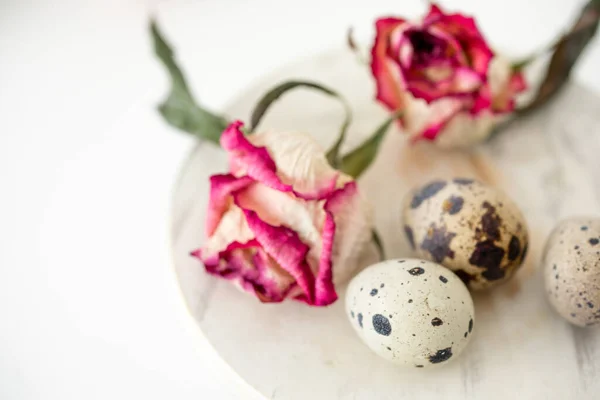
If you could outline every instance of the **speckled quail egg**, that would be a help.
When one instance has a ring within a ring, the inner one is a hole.
[[[424,260],[410,259],[387,260],[369,267],[356,276],[350,283],[346,295],[346,312],[354,329],[367,346],[380,356],[397,364],[419,368],[428,367],[447,362],[457,356],[465,347],[470,339],[474,324],[474,307],[469,291],[461,280],[449,270],[437,264]]]
[[[528,248],[528,234],[524,217],[514,202],[501,192],[472,179],[457,178],[452,180],[436,180],[412,191],[405,200],[402,213],[405,234],[413,250],[418,257],[437,262],[455,272],[467,285],[470,289],[486,289],[509,279],[523,262]]]
[[[544,252],[544,275],[545,285],[549,301],[557,312],[570,323],[580,326],[590,326],[600,322],[600,219],[594,218],[577,217],[562,221],[557,225],[549,237]]]

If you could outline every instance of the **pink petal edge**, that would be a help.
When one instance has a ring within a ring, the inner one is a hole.
[[[250,143],[241,130],[244,124],[239,120],[231,123],[225,130],[221,136],[220,141],[222,147],[229,153],[232,172],[236,173],[240,172],[276,190],[287,192],[292,191],[292,186],[283,184],[277,175],[276,170],[276,165],[265,147],[256,147]]]
[[[197,258],[204,264],[206,272],[217,277],[234,282],[246,291],[252,293],[262,302],[282,302],[295,287],[296,283],[279,282],[274,278],[270,278],[267,269],[268,257],[254,238],[246,243],[231,242],[226,249],[209,258],[203,258],[201,250],[196,250],[190,253],[193,257]]]
[[[319,270],[315,284],[315,301],[316,305],[325,305],[330,304],[336,301],[338,297],[333,282],[333,272],[332,257],[334,241],[336,230],[335,216],[348,198],[357,195],[357,183],[353,181],[348,183],[342,188],[333,193],[329,199],[325,202],[324,208],[326,212],[326,219],[323,227],[322,238],[323,246],[319,264]]]
[[[375,81],[376,87],[376,99],[380,102],[389,110],[394,111],[403,109],[405,105],[402,93],[404,86],[400,65],[393,59],[388,56],[390,37],[394,30],[405,23],[404,19],[392,18],[381,18],[376,21],[376,36],[371,51],[371,71]]]
[[[496,99],[492,102],[492,111],[496,114],[503,114],[511,112],[515,109],[516,103],[515,97],[519,94],[526,90],[528,86],[524,74],[518,71],[513,73],[504,92],[499,96],[501,100]]]
[[[261,147],[255,146],[246,138],[241,130],[244,124],[240,121],[234,121],[226,128],[221,137],[221,144],[224,149],[228,151],[230,157],[230,161],[233,173],[247,174],[248,177],[276,190],[283,192],[293,193],[295,196],[304,200],[321,200],[327,197],[335,188],[339,174],[335,174],[321,187],[316,188],[314,192],[301,192],[294,190],[293,186],[283,183],[277,173],[277,167],[266,147]]]
[[[230,174],[219,174],[210,177],[210,196],[206,219],[205,230],[207,236],[211,236],[217,227],[231,200],[231,194],[254,183],[253,179],[246,176],[238,178]]]
[[[438,19],[444,15],[444,13],[440,7],[436,4],[431,2],[429,11],[427,15],[424,19],[423,24],[425,27],[433,23],[438,20]]]
[[[314,304],[314,277],[306,260],[306,256],[310,248],[303,243],[296,232],[284,226],[273,226],[261,220],[256,212],[247,209],[243,209],[244,214],[250,229],[255,235],[256,239],[264,250],[286,271],[293,277],[303,293],[298,299],[305,299],[307,303]]]

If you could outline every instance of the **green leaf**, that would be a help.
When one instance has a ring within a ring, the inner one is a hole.
[[[375,159],[381,143],[391,124],[402,115],[402,110],[395,113],[382,124],[376,130],[371,136],[360,145],[341,159],[341,171],[357,179],[371,164]]]
[[[250,132],[254,131],[267,111],[270,106],[285,93],[296,88],[307,88],[316,90],[327,95],[338,99],[344,108],[345,117],[337,140],[333,147],[328,151],[327,156],[328,162],[336,169],[339,164],[339,151],[345,139],[348,128],[351,122],[352,117],[350,107],[345,99],[339,94],[333,90],[315,82],[307,81],[294,80],[281,83],[272,89],[263,96],[256,105],[251,115]]]
[[[194,99],[188,87],[185,79],[181,70],[175,61],[173,51],[162,35],[155,21],[153,19],[150,24],[150,29],[154,44],[155,55],[160,59],[166,68],[171,78],[171,89],[167,98],[160,104],[158,108],[161,114],[168,123],[173,126],[186,132],[193,134],[199,138],[211,141],[218,144],[219,140],[221,134],[228,124],[227,120],[199,106]]]
[[[372,240],[376,247],[380,258],[380,261],[384,261],[386,258],[384,247],[381,239],[378,233],[374,228],[372,231]]]
[[[586,47],[597,32],[600,19],[600,0],[590,0],[583,9],[578,19],[573,26],[570,31],[566,34],[553,46],[554,50],[545,77],[534,98],[531,102],[517,111],[520,114],[528,113],[545,104],[556,95],[568,80],[574,66]]]

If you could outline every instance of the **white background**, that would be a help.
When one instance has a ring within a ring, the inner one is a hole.
[[[184,308],[170,265],[169,212],[171,189],[193,140],[166,127],[153,109],[167,88],[166,76],[152,56],[146,28],[149,12],[155,14],[172,42],[198,96],[207,105],[218,110],[255,78],[292,59],[343,44],[346,27],[356,25],[358,37],[368,37],[375,15],[400,14],[415,17],[425,8],[424,1],[326,1],[322,0],[284,1],[187,0],[154,2],[138,0],[57,1],[0,0],[0,289],[0,399],[103,399],[107,398],[186,399],[256,399],[260,398],[229,370],[205,341]],[[555,37],[571,21],[582,2],[556,0],[446,1],[445,6],[475,14],[485,34],[496,47],[523,55]],[[576,70],[576,78],[600,92],[600,44],[597,38]]]

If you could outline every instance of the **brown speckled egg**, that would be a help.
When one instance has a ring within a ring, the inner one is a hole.
[[[516,205],[504,194],[498,190],[471,179],[457,178],[452,180],[436,180],[412,191],[406,198],[402,213],[403,217],[404,231],[416,256],[437,262],[455,272],[467,285],[470,289],[486,289],[509,279],[523,262],[527,251],[528,237],[526,223],[522,214]]]
[[[546,289],[549,301],[558,313],[570,323],[580,326],[590,326],[600,322],[600,219],[594,218],[577,217],[562,221],[557,225],[551,234],[547,242],[544,254],[544,276]]]

